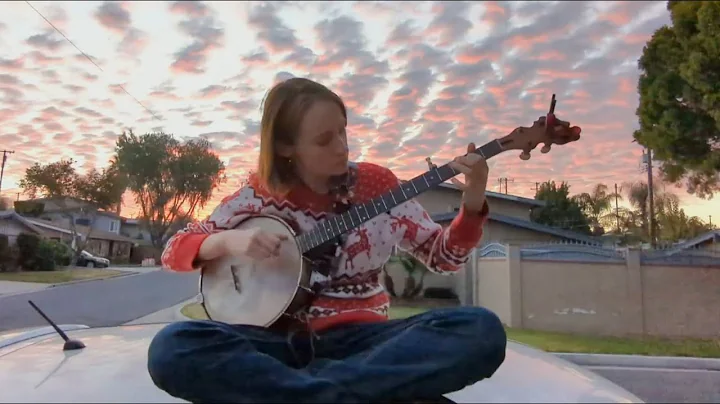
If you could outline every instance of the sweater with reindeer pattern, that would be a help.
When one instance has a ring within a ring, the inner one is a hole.
[[[432,221],[428,214],[417,201],[412,199],[398,205],[347,233],[334,269],[327,277],[313,272],[310,286],[317,284],[322,287],[307,312],[311,328],[317,331],[348,323],[384,321],[388,319],[389,297],[379,280],[383,266],[391,256],[394,245],[410,253],[424,264],[432,272],[446,275],[455,273],[464,267],[473,248],[479,243],[488,213],[487,202],[479,214],[469,213],[462,206],[451,224],[445,227]],[[206,220],[192,223],[172,236],[166,245],[161,261],[164,269],[175,271],[191,271],[199,269],[202,265],[197,259],[200,246],[209,235],[232,228],[245,219],[257,213],[274,215],[286,220],[304,232],[313,229],[318,222],[331,215],[334,199],[326,195],[319,195],[302,186],[295,187],[282,199],[275,198],[260,185],[255,175],[251,173],[246,184],[233,194],[223,199]],[[391,170],[375,164],[362,162],[355,165],[356,179],[353,189],[352,203],[363,203],[398,186],[400,182]]]

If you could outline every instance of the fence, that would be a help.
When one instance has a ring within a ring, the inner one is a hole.
[[[687,250],[655,250],[621,249],[579,244],[544,244],[517,246],[492,243],[477,249],[475,264],[468,267],[472,273],[472,302],[492,309],[511,327],[605,335],[645,335],[697,337],[720,337],[720,252],[712,246]]]

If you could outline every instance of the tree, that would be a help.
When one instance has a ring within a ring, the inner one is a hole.
[[[688,192],[702,198],[711,197],[720,187],[720,1],[669,1],[668,6],[673,26],[664,26],[657,30],[645,47],[639,62],[641,73],[638,85],[640,101],[636,112],[639,118],[640,128],[634,134],[635,141],[653,150],[656,159],[662,162],[660,169],[666,181],[679,184],[686,180]]]
[[[429,270],[427,268],[424,264],[408,252],[400,251],[398,253],[391,256],[388,262],[400,265],[406,271],[406,276],[403,290],[401,297],[405,299],[412,299],[418,296],[424,290],[424,279]],[[420,273],[420,278],[418,282],[415,278],[416,273]],[[392,290],[392,295],[395,296],[394,285],[393,283]]]
[[[631,231],[640,230],[640,234],[643,240],[649,241],[649,219],[650,215],[649,208],[649,188],[646,182],[639,181],[637,182],[626,182],[621,185],[621,192],[625,192],[628,198],[628,201],[636,213],[634,216],[638,222],[635,227],[627,230]],[[654,182],[653,189],[654,200],[658,200],[660,188]]]
[[[614,214],[605,214],[611,210],[612,204],[615,198],[622,199],[622,197],[613,192],[609,194],[608,187],[604,184],[596,184],[593,188],[590,193],[582,193],[572,197],[580,206],[587,217],[593,228],[593,234],[600,235],[604,233],[604,229],[603,222],[607,222],[610,216],[614,217]]]
[[[657,240],[671,243],[686,239],[691,238],[710,230],[709,226],[696,217],[689,217],[680,206],[680,200],[678,196],[662,188],[654,181],[653,186],[654,212]],[[628,220],[624,222],[627,232],[633,234],[638,241],[650,241],[649,230],[650,215],[649,206],[649,189],[647,183],[641,181],[637,182],[627,182],[621,185],[621,191],[626,193],[629,203],[634,210],[627,211],[625,216]]]
[[[531,220],[541,224],[578,232],[590,235],[589,219],[585,216],[579,203],[569,196],[569,185],[563,181],[559,187],[554,181],[548,181],[541,184],[536,192],[535,199],[545,201],[547,206],[534,209],[531,215]]]
[[[77,173],[73,159],[64,159],[57,162],[45,164],[36,163],[27,169],[19,184],[25,194],[34,199],[40,196],[53,199],[60,208],[60,213],[68,219],[69,225],[75,244],[74,254],[72,262],[74,264],[88,241],[96,218],[98,210],[106,210],[119,204],[125,189],[125,184],[122,177],[115,168],[111,167],[98,171],[94,168],[84,175]],[[86,234],[81,234],[77,231],[75,220],[78,213],[89,221]],[[68,198],[72,198],[83,202],[78,206],[72,206],[68,204]]]
[[[710,226],[695,216],[688,216],[680,205],[680,199],[675,195],[666,191],[658,201],[656,210],[657,224],[658,230],[657,234],[659,240],[668,243],[672,243],[693,238],[710,230]]]
[[[208,139],[195,139],[182,143],[169,134],[163,133],[149,133],[139,136],[130,131],[118,137],[112,165],[125,176],[128,186],[140,208],[140,219],[145,228],[149,231],[153,245],[161,249],[170,235],[170,230],[174,223],[192,218],[196,211],[203,208],[210,199],[214,190],[225,180],[225,165],[211,149]]]

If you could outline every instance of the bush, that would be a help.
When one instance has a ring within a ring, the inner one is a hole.
[[[69,266],[71,262],[72,256],[72,252],[69,246],[59,241],[55,240],[46,240],[45,242],[49,245],[53,252],[55,264],[59,266]]]
[[[36,266],[37,256],[37,252],[40,242],[40,237],[34,234],[25,233],[21,233],[17,238],[16,242],[19,256],[18,257],[17,264],[22,268],[28,270],[33,270]]]
[[[17,256],[18,258],[17,250],[14,246],[9,244],[9,237],[6,235],[0,234],[0,272],[7,272],[15,270],[17,265]]]
[[[18,254],[17,263],[23,269],[29,271],[53,271],[56,267],[56,260],[64,260],[64,253],[59,253],[56,259],[56,251],[60,251],[61,248],[67,250],[63,245],[55,241],[42,239],[38,236],[33,234],[23,233],[17,237],[17,244]]]
[[[55,247],[51,241],[45,240],[40,240],[38,247],[36,251],[36,257],[35,264],[32,270],[37,271],[52,271],[56,269]]]

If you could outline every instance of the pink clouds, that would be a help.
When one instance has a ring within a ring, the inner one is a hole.
[[[343,97],[349,110],[348,128],[353,157],[388,164],[405,179],[424,171],[426,155],[439,164],[461,153],[469,140],[479,145],[526,125],[546,112],[552,92],[558,95],[557,115],[584,128],[580,143],[554,148],[548,156],[535,151],[530,161],[520,161],[514,150],[491,161],[493,176],[515,178],[508,186],[509,192],[532,197],[534,183],[550,179],[570,181],[573,192],[582,192],[601,179],[610,182],[641,177],[636,168],[639,148],[630,142],[635,127],[637,69],[625,67],[637,59],[652,30],[668,22],[668,17],[654,18],[633,29],[629,24],[653,5],[646,3],[619,3],[590,21],[583,18],[594,5],[586,2],[565,2],[555,5],[502,2],[462,3],[307,3],[300,6],[279,2],[243,4],[241,12],[228,13],[222,3],[181,1],[159,6],[141,2],[106,2],[90,7],[87,12],[60,4],[40,9],[63,26],[79,46],[113,74],[99,71],[50,28],[39,24],[21,31],[14,22],[0,15],[0,33],[21,39],[12,52],[0,58],[0,142],[20,151],[9,160],[3,185],[15,187],[24,170],[35,161],[53,161],[61,156],[42,141],[64,145],[62,153],[78,155],[102,167],[112,151],[115,135],[129,126],[139,133],[161,128],[183,138],[208,136],[234,176],[253,168],[258,142],[260,102],[273,82],[292,75],[307,76],[323,82]],[[118,83],[162,119],[155,119],[120,87]],[[232,180],[216,194],[218,198],[238,183]],[[150,9],[160,29],[155,28],[146,16]],[[615,38],[606,50],[602,45],[605,38]],[[81,37],[101,38],[98,45]],[[135,63],[114,63],[129,58]]]
[[[201,74],[205,72],[206,68],[205,64],[211,52],[218,49],[222,46],[224,37],[224,30],[219,27],[213,12],[203,3],[195,1],[177,1],[171,4],[170,9],[173,13],[186,16],[185,20],[181,21],[178,25],[179,30],[192,39],[191,44],[174,53],[175,59],[170,66],[171,71],[177,74]]]

